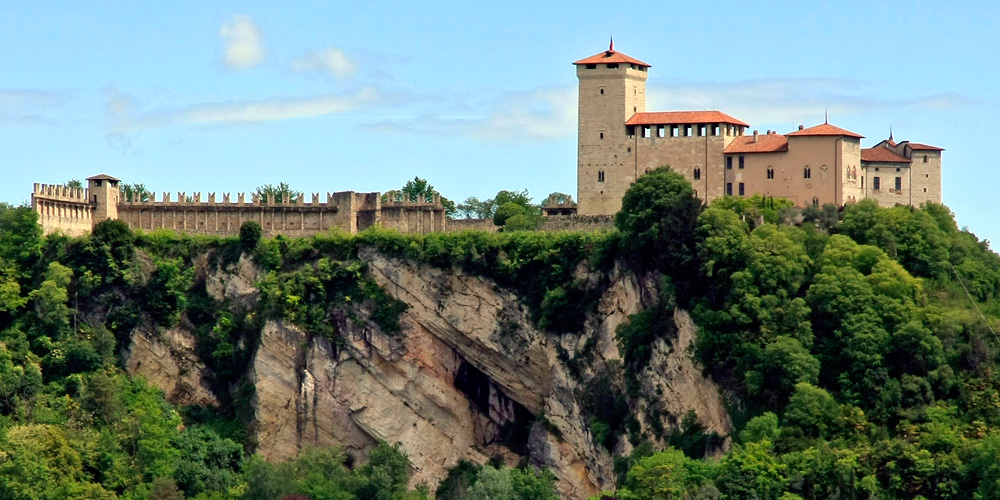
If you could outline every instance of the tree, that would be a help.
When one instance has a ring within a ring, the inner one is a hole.
[[[301,192],[292,190],[286,182],[281,182],[276,186],[269,184],[259,187],[255,190],[255,194],[258,198],[260,203],[265,204],[269,203],[272,196],[274,204],[282,204],[286,203],[295,204],[303,196]]]
[[[400,199],[405,199],[413,203],[428,203],[432,202],[435,195],[440,196],[440,200],[445,209],[446,215],[452,217],[457,213],[458,209],[455,203],[441,195],[427,180],[415,176],[414,179],[409,181],[397,192]],[[383,195],[384,200],[387,195]]]
[[[5,203],[0,203],[0,266],[4,260],[17,265],[17,275],[26,276],[30,271],[32,266],[41,255],[43,233],[38,221],[38,214],[29,206],[21,206],[13,207]]]
[[[496,209],[495,201],[493,198],[481,201],[476,197],[473,196],[466,199],[464,202],[457,205],[456,213],[466,219],[472,218],[483,219],[492,218]]]
[[[244,252],[252,252],[257,248],[263,236],[263,231],[259,223],[252,221],[245,221],[240,228],[240,244]]]
[[[698,280],[697,273],[699,267],[696,263],[696,237],[697,219],[702,210],[701,201],[695,197],[690,183],[681,175],[666,167],[661,167],[640,177],[628,190],[622,199],[622,208],[615,217],[615,224],[622,235],[622,246],[627,255],[635,256],[639,261],[668,273],[681,285],[690,285]]]
[[[142,183],[126,184],[126,183],[121,184],[121,191],[125,202],[145,202],[150,201],[152,194]]]
[[[78,189],[83,187],[82,182],[77,179],[73,179],[66,182],[66,186],[71,188]]]

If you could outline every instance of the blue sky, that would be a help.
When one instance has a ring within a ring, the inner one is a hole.
[[[605,49],[611,34],[617,50],[650,63],[647,111],[719,109],[762,130],[793,131],[798,124],[816,125],[828,109],[831,123],[867,136],[862,145],[874,145],[893,129],[895,138],[944,147],[944,201],[957,213],[959,224],[992,241],[1000,241],[1000,218],[993,203],[1000,188],[991,156],[1000,130],[1000,63],[1000,6],[995,2],[784,2],[436,2],[426,5],[368,2],[194,2],[0,2],[0,150],[5,172],[0,201],[27,202],[33,182],[59,183],[104,172],[160,192],[240,192],[283,181],[304,192],[386,191],[419,174],[451,199],[488,198],[501,189],[527,189],[538,200],[554,190],[575,194],[576,80],[572,62]]]

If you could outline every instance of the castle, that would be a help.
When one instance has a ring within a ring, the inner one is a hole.
[[[579,81],[578,166],[577,214],[584,215],[610,215],[619,211],[624,193],[639,176],[666,164],[690,181],[697,196],[707,201],[723,196],[751,196],[757,194],[790,199],[798,206],[834,204],[838,207],[871,197],[886,207],[901,204],[917,206],[925,202],[941,203],[941,148],[907,141],[897,143],[891,137],[868,149],[862,149],[859,134],[826,123],[781,134],[772,131],[747,133],[748,124],[720,111],[645,112],[645,85],[650,65],[614,50],[613,41],[609,49],[574,63]]]
[[[254,194],[248,202],[241,192],[234,202],[226,192],[219,202],[213,192],[204,200],[199,192],[190,197],[180,192],[174,201],[166,191],[158,202],[152,193],[146,201],[123,201],[119,179],[103,174],[87,178],[87,188],[75,188],[62,185],[35,184],[31,198],[32,207],[39,214],[39,222],[46,234],[58,231],[75,236],[89,233],[95,223],[110,219],[123,220],[130,228],[143,230],[168,229],[194,234],[237,235],[243,222],[254,221],[260,224],[265,235],[306,236],[337,228],[353,234],[372,226],[396,229],[408,233],[440,232],[445,229],[445,209],[438,194],[427,200],[412,201],[396,192],[390,192],[384,197],[377,192],[364,193],[348,192],[327,193],[322,203],[318,193],[312,194],[311,202],[306,202],[301,195],[295,200],[276,201],[273,195],[263,199]]]
[[[781,134],[772,131],[747,133],[748,124],[720,111],[645,112],[646,80],[650,65],[614,50],[613,42],[607,50],[573,63],[579,80],[578,189],[576,202],[563,195],[550,196],[541,209],[546,218],[541,230],[610,228],[627,188],[643,174],[666,164],[692,182],[695,195],[709,202],[719,197],[763,195],[790,199],[798,206],[844,205],[869,197],[886,207],[898,204],[916,206],[926,202],[941,203],[942,148],[889,138],[868,149],[861,149],[861,135],[826,123]],[[307,204],[301,195],[295,201],[239,195],[233,202],[227,192],[219,202],[213,192],[203,201],[200,193],[179,193],[175,201],[166,192],[158,202],[152,194],[146,201],[123,201],[119,179],[103,174],[88,178],[86,189],[36,183],[30,200],[46,233],[60,231],[73,236],[89,233],[95,223],[109,219],[124,220],[130,228],[144,230],[167,229],[196,234],[235,235],[245,221],[258,221],[266,235],[306,236],[337,228],[353,234],[369,227],[393,228],[406,233],[427,233],[455,229],[497,230],[490,220],[448,220],[439,196],[414,202],[396,192],[385,193],[329,192],[322,203],[317,192]]]

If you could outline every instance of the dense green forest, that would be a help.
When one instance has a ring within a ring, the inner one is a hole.
[[[333,234],[301,239],[261,239],[259,226],[246,225],[239,238],[188,237],[164,232],[134,234],[118,221],[103,222],[87,237],[43,236],[31,208],[0,206],[0,499],[94,498],[179,499],[557,498],[552,475],[540,469],[460,462],[435,492],[423,487],[408,491],[409,469],[406,455],[390,442],[377,446],[367,464],[354,463],[336,449],[311,449],[292,461],[276,465],[253,455],[248,404],[255,388],[243,378],[264,320],[283,317],[314,335],[336,338],[326,318],[334,311],[351,314],[353,303],[364,302],[374,321],[388,334],[399,330],[399,315],[407,307],[374,284],[357,252],[362,247],[483,276],[516,293],[529,308],[532,323],[556,335],[575,335],[600,295],[602,283],[573,278],[580,263],[606,277],[616,266],[659,277],[660,304],[633,316],[617,332],[626,381],[622,388],[597,384],[583,399],[595,441],[612,449],[620,437],[633,440],[634,452],[615,461],[619,487],[604,496],[625,499],[985,499],[1000,498],[1000,376],[997,372],[1000,314],[1000,258],[971,233],[961,230],[945,206],[879,208],[874,202],[800,210],[781,200],[725,198],[705,207],[682,177],[664,168],[644,176],[627,192],[613,232],[597,234],[528,232],[407,235],[373,230],[356,236]],[[658,444],[643,441],[627,416],[638,394],[635,380],[649,359],[650,341],[673,332],[666,321],[676,306],[689,310],[700,328],[694,355],[725,391],[736,429],[727,452],[715,458],[705,456],[723,437],[706,435],[690,418]],[[165,402],[162,392],[123,372],[121,354],[136,326],[162,328],[182,322],[196,331],[198,356],[212,370],[219,407],[178,407]],[[209,296],[192,262],[207,254],[213,266],[224,266],[247,254],[265,272],[256,308],[237,313]]]

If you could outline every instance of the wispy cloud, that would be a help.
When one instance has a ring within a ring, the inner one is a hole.
[[[59,93],[28,89],[0,89],[0,125],[11,126],[36,126],[53,124],[53,120],[44,116],[47,110],[60,106],[65,102],[65,97]]]
[[[717,109],[749,122],[770,123],[810,122],[821,118],[827,109],[832,116],[856,115],[897,109],[902,110],[929,109],[942,110],[962,108],[973,104],[970,98],[957,94],[942,94],[903,99],[889,99],[874,97],[874,92],[869,92],[870,84],[853,81],[817,78],[781,78],[737,81],[730,83],[696,82],[650,87],[648,93],[647,110],[678,110]]]
[[[352,76],[358,71],[358,64],[356,60],[346,55],[343,50],[333,47],[328,47],[316,52],[311,52],[296,58],[291,63],[292,71],[298,73],[324,73],[329,74],[339,79],[344,79]]]
[[[560,140],[571,136],[575,133],[576,103],[576,91],[570,87],[551,87],[508,94],[497,100],[484,113],[459,116],[432,114],[423,114],[410,118],[387,120],[364,125],[365,129],[383,133],[403,133],[445,135],[465,135],[483,142],[497,142],[504,143]]]
[[[402,94],[382,92],[372,87],[366,87],[350,92],[303,97],[277,97],[264,99],[216,103],[201,103],[179,108],[138,112],[135,99],[113,87],[104,89],[107,96],[108,136],[111,141],[120,141],[136,131],[180,125],[230,125],[253,124],[321,116],[347,112],[368,106],[400,102],[406,98]]]
[[[257,24],[246,14],[235,14],[229,22],[223,24],[219,31],[219,36],[224,40],[225,46],[224,60],[229,67],[240,70],[251,68],[263,62],[266,56],[262,43],[261,31]]]

